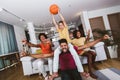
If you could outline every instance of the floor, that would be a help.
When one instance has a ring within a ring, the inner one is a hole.
[[[21,64],[18,64],[17,67],[14,66],[5,70],[1,71],[0,72],[0,80],[40,80],[38,74],[36,74],[29,76],[23,76],[23,72],[22,69]],[[100,62],[96,62],[96,66],[97,66],[99,70],[102,69],[113,67],[119,69],[120,71],[120,61],[116,59],[108,59],[108,60]],[[87,71],[87,65],[84,65],[85,70]],[[95,80],[91,78],[87,78],[89,79],[84,79],[87,80]]]

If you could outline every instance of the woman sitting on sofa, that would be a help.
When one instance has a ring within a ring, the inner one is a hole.
[[[44,34],[46,33],[40,33],[38,37],[41,42],[40,44],[35,44],[28,42],[26,41],[28,40],[23,40],[24,44],[29,45],[27,46],[34,47],[41,48],[42,52],[41,54],[32,54],[28,55],[31,56],[35,58],[39,58],[38,66],[39,72],[40,70],[40,75],[42,74],[44,76],[40,77],[42,76],[39,77],[42,78],[48,78],[48,76],[44,68],[44,62],[47,61],[48,61],[49,71],[50,71],[50,75],[52,75],[53,71],[52,73],[53,69],[52,71],[53,60],[52,59],[53,55],[52,44],[50,40],[48,40],[46,35]]]
[[[93,78],[97,78],[97,76],[92,73],[92,68],[96,68],[94,64],[96,56],[96,53],[93,51],[89,49],[91,48],[86,48],[88,49],[83,49],[78,51],[78,54],[82,56],[86,56],[87,57],[88,65],[88,69],[91,77]],[[87,38],[82,36],[80,31],[79,30],[76,30],[73,32],[74,36],[73,34],[74,38],[72,41],[72,44],[77,47],[83,46],[83,45],[89,41],[90,30],[89,29]]]

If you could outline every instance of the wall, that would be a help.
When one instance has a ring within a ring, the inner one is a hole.
[[[103,18],[104,23],[105,27],[106,30],[110,29],[110,26],[107,15],[110,14],[116,13],[120,12],[120,6],[116,6],[112,7],[101,9],[89,11],[83,11],[81,14],[81,18],[83,25],[83,26],[85,33],[86,33],[89,28],[91,31],[91,27],[89,21],[90,18],[93,18],[102,16]],[[91,35],[92,37],[92,32]]]
[[[107,15],[120,12],[120,6],[113,6],[115,7],[111,7],[97,10],[89,11],[88,14],[88,18],[92,18],[102,16],[104,21],[105,27],[106,29],[110,29],[110,27]]]
[[[25,35],[24,27],[22,27],[14,25],[15,34],[18,47],[18,50],[21,51],[23,47],[22,46],[22,42],[21,41],[26,38]]]

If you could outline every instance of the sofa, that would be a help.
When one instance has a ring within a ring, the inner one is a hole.
[[[24,56],[26,57],[23,57],[20,59],[22,63],[23,70],[23,74],[26,75],[30,75],[35,74],[39,72],[37,67],[37,63],[39,60],[40,59],[35,59],[35,58],[28,56]],[[107,59],[106,54],[104,47],[104,42],[101,42],[97,43],[95,46],[94,44],[94,48],[93,46],[95,53],[96,51],[97,56],[96,57],[96,61],[102,61]],[[82,56],[80,56],[80,61],[81,59],[82,64],[86,64],[87,62],[87,58]],[[48,71],[48,65],[47,64],[43,65],[45,66],[45,70]],[[59,44],[58,43],[54,43],[57,44],[54,46],[54,50],[57,46],[55,46]]]
[[[96,60],[94,61],[102,61],[107,59],[106,53],[104,47],[104,42],[101,42],[97,43],[97,44],[93,46],[93,51],[95,51],[95,52],[97,56],[96,55]],[[82,56],[80,56],[80,61],[81,59],[82,64],[86,64],[87,62],[87,58]]]

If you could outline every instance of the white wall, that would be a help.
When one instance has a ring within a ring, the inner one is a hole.
[[[101,9],[89,11],[83,11],[81,15],[81,19],[83,24],[83,26],[85,33],[88,29],[92,29],[91,28],[89,20],[91,18],[99,17],[102,16],[103,18],[104,23],[105,27],[106,30],[110,29],[110,26],[107,15],[120,12],[120,6],[116,6],[112,7]],[[91,35],[92,37],[92,32]]]
[[[106,29],[110,29],[110,26],[107,15],[120,12],[120,6],[113,6],[115,7],[111,7],[97,10],[89,11],[88,12],[88,18],[100,17],[101,15],[103,18],[104,24]]]
[[[113,7],[112,7],[101,9],[96,10],[88,11],[88,17],[91,18],[102,16],[115,13],[120,12],[120,6],[115,6]]]
[[[14,25],[15,34],[16,38],[19,51],[21,51],[23,47],[22,46],[22,42],[20,42],[24,39],[26,39],[24,28],[25,27],[22,27]]]

